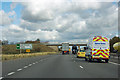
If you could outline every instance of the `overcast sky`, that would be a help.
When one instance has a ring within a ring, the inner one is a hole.
[[[98,0],[92,0],[92,2],[83,1],[83,2],[79,0],[43,0],[39,0],[36,2],[31,0],[31,2],[2,2],[2,9],[0,9],[0,16],[2,16],[2,19],[0,19],[0,31],[2,31],[2,40],[16,41],[35,40],[38,38],[42,41],[59,42],[87,42],[89,37],[98,35],[105,36],[109,38],[111,38],[114,36],[118,36],[118,3],[116,2],[98,2]],[[112,0],[114,1],[116,0]]]

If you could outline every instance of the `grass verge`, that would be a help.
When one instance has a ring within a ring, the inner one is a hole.
[[[1,61],[10,60],[21,58],[31,57],[38,56],[46,55],[57,54],[57,52],[40,52],[38,53],[28,53],[24,54],[26,53],[22,54],[4,54],[0,55],[0,56],[2,59],[0,61],[3,60]]]

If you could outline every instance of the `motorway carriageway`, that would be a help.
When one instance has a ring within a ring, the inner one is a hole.
[[[20,59],[5,61],[2,64],[2,77],[1,75],[0,79],[5,78],[118,78],[118,67],[120,64],[116,63],[117,62],[110,61],[109,63],[101,62],[100,63],[96,61],[92,62],[88,62],[83,59],[85,58],[76,58],[76,55],[67,55],[57,54],[55,55],[48,55],[33,57]]]

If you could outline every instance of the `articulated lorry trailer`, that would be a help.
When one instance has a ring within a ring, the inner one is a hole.
[[[69,54],[69,43],[62,43],[62,54]]]
[[[106,63],[108,63],[110,57],[110,53],[109,42],[107,38],[105,37],[99,36],[95,36],[97,37],[92,37],[94,38],[90,39],[88,44],[87,45],[86,54],[85,55],[85,59],[86,61],[90,61],[90,62],[96,59],[97,60],[100,62],[101,60],[105,60]]]

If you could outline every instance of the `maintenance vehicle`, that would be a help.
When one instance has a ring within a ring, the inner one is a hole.
[[[99,36],[95,36],[97,37],[92,37],[94,38],[90,39],[88,44],[87,45],[85,57],[85,60],[90,62],[96,60],[100,62],[103,60],[105,60],[106,63],[108,63],[110,57],[110,53],[109,42],[107,38],[105,37]]]

